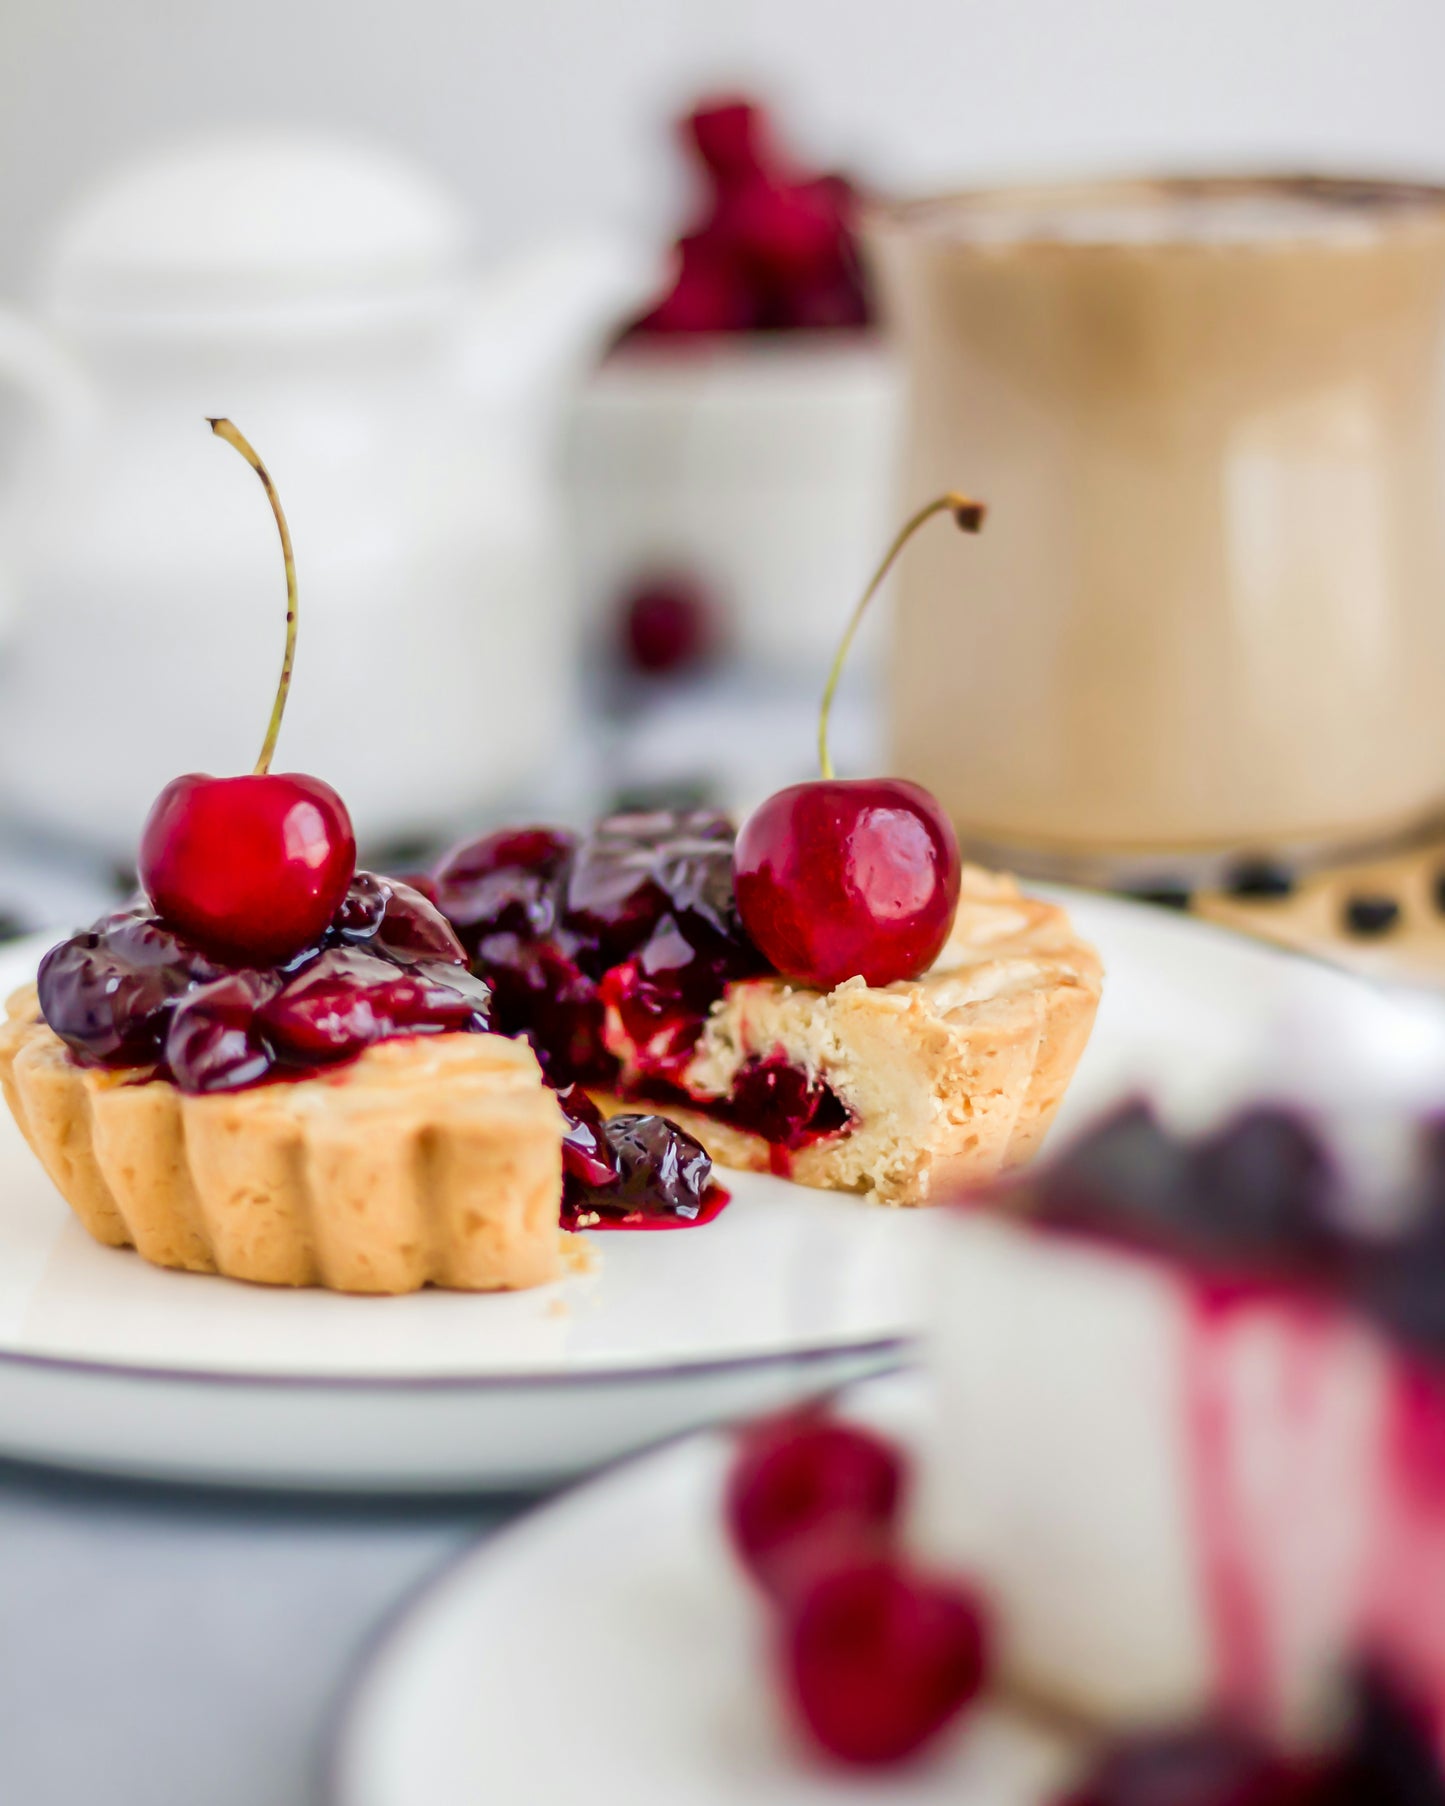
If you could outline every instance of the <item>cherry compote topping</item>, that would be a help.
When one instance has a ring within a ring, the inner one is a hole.
[[[605,1121],[594,1102],[575,1084],[557,1092],[567,1123],[563,1141],[564,1178],[562,1220],[565,1228],[675,1228],[710,1222],[728,1202],[728,1194],[711,1181],[712,1163],[702,1146],[675,1124],[658,1115],[622,1114]]]
[[[847,1109],[826,1084],[811,1076],[781,1055],[747,1061],[737,1072],[729,1098],[714,1107],[716,1114],[761,1136],[772,1145],[792,1153],[846,1129],[852,1120]]]
[[[721,1103],[689,1094],[685,1076],[708,1016],[730,982],[766,974],[770,969],[739,921],[733,886],[733,829],[727,818],[710,810],[624,814],[605,819],[581,839],[542,828],[501,831],[454,851],[434,874],[435,898],[472,956],[474,970],[492,986],[494,1027],[529,1039],[554,1085],[626,1086],[662,1101],[679,1094],[790,1152],[848,1127],[849,1113],[827,1086],[778,1055],[745,1064],[730,1097]]]
[[[254,967],[220,961],[143,909],[118,912],[51,950],[41,965],[38,983],[42,1013],[51,1027],[82,1061],[112,1067],[142,1067],[191,1094],[241,1089],[270,1077],[296,1077],[356,1056],[377,1041],[401,1035],[482,1031],[489,1027],[490,991],[468,969],[463,948],[443,917],[423,896],[405,884],[358,871],[330,924],[317,941],[280,966]]]
[[[1344,1181],[1321,1138],[1308,1121],[1290,1109],[1254,1105],[1205,1137],[1190,1139],[1172,1135],[1144,1103],[1134,1103],[1114,1113],[1027,1181],[1035,1219],[1060,1229],[1102,1236],[1176,1257],[1223,1280],[1280,1282],[1327,1290],[1367,1312],[1395,1336],[1439,1357],[1445,1356],[1445,1125],[1429,1123],[1415,1135],[1409,1194],[1384,1222],[1365,1224],[1348,1211]]]
[[[627,965],[630,975],[613,982],[614,995],[628,1000],[636,991],[641,1014],[686,1011],[695,1034],[726,973],[760,971],[761,962],[745,940],[733,909],[730,878],[731,830],[723,818],[706,812],[622,815],[604,821],[585,840],[539,828],[493,834],[454,852],[434,874],[438,903],[471,954],[475,969],[494,985],[496,1022],[504,1032],[526,1035],[555,1083],[613,1084],[620,1065],[605,1043],[606,1006],[600,986],[616,966]]]

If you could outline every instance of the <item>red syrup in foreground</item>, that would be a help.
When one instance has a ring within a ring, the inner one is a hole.
[[[1411,1688],[1441,1754],[1445,1748],[1445,1470],[1445,1128],[1429,1119],[1412,1130],[1410,1181],[1388,1226],[1368,1231],[1350,1210],[1328,1150],[1307,1122],[1290,1111],[1255,1107],[1198,1141],[1171,1137],[1142,1105],[1118,1112],[1026,1183],[1034,1220],[1047,1233],[1080,1236],[1161,1268],[1177,1285],[1185,1327],[1177,1367],[1189,1527],[1210,1634],[1218,1712],[1272,1731],[1302,1667],[1351,1650],[1382,1662]]]
[[[1192,1524],[1211,1629],[1219,1711],[1238,1720],[1276,1729],[1285,1717],[1294,1631],[1300,1622],[1329,1627],[1337,1647],[1356,1647],[1362,1642],[1365,1575],[1349,1567],[1350,1552],[1384,1531],[1374,1520],[1378,1489],[1388,1484],[1379,1429],[1390,1380],[1386,1351],[1364,1326],[1319,1300],[1267,1289],[1220,1286],[1184,1275],[1187,1331],[1182,1354],[1184,1425]]]
[[[1187,1283],[1190,1309],[1183,1361],[1190,1494],[1214,1649],[1219,1710],[1238,1721],[1250,1718],[1267,1729],[1279,1724],[1302,1623],[1340,1649],[1365,1649],[1409,1680],[1428,1716],[1437,1748],[1445,1759],[1445,1577],[1445,1377],[1346,1313],[1315,1301]]]

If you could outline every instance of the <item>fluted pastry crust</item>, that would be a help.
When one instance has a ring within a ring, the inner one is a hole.
[[[9,1106],[32,1149],[87,1230],[103,1244],[132,1247],[156,1264],[274,1285],[317,1286],[357,1293],[404,1293],[431,1284],[465,1290],[519,1289],[544,1283],[560,1275],[561,1112],[527,1045],[490,1034],[456,1034],[385,1041],[325,1075],[222,1094],[187,1096],[167,1081],[82,1066],[41,1018],[33,985],[12,996],[0,1035],[0,1077]]]
[[[1102,963],[1057,905],[1023,895],[1013,878],[966,866],[960,903],[949,940],[934,967],[920,979],[872,989],[857,978],[826,994],[768,978],[735,983],[714,1010],[685,1077],[688,1092],[701,1102],[726,1098],[741,1064],[777,1053],[826,1082],[853,1114],[853,1127],[780,1160],[762,1138],[670,1101],[659,1107],[701,1141],[720,1165],[765,1172],[784,1164],[789,1176],[808,1186],[866,1192],[885,1205],[919,1205],[1017,1164],[1037,1149],[1058,1108],[1090,1035],[1102,987]],[[608,1109],[635,1108],[608,1097]]]

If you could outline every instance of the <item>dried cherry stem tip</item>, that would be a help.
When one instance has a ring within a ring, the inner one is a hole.
[[[254,775],[265,775],[270,769],[291,684],[295,657],[297,626],[297,584],[292,543],[287,522],[271,476],[251,445],[228,418],[207,418],[214,434],[233,446],[256,472],[263,486],[278,528],[283,554],[287,591],[287,629],[282,669],[272,712],[260,755],[253,769]]]
[[[828,724],[836,689],[849,651],[869,604],[907,543],[924,524],[938,514],[950,512],[960,530],[976,534],[984,523],[986,508],[984,504],[960,493],[948,492],[923,505],[906,521],[893,540],[856,607],[842,638],[827,679],[820,708],[818,746],[821,775],[827,781],[835,776],[828,745]]]

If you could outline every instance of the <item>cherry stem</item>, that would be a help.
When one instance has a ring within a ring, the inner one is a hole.
[[[228,418],[207,418],[214,434],[233,446],[256,472],[263,486],[279,531],[283,555],[287,589],[286,641],[282,669],[272,712],[260,755],[253,769],[253,775],[265,775],[270,769],[292,680],[297,636],[297,584],[292,544],[287,522],[271,476],[251,445]]]
[[[835,694],[848,653],[870,602],[885,579],[895,561],[913,535],[933,516],[947,512],[952,514],[958,527],[965,532],[976,533],[982,528],[986,513],[985,505],[957,492],[948,492],[918,509],[899,530],[855,608],[838,648],[825,687],[820,708],[818,746],[821,775],[827,781],[835,776],[828,745],[828,724]]]

